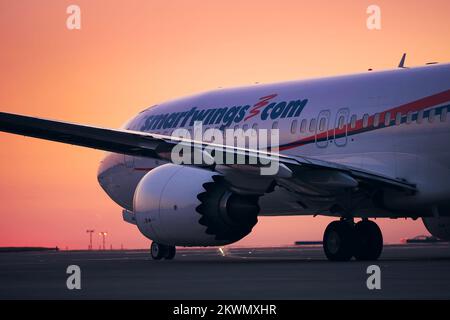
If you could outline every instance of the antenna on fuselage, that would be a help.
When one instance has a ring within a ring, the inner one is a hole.
[[[398,68],[406,68],[405,66],[406,54],[405,52],[402,57],[398,66]]]

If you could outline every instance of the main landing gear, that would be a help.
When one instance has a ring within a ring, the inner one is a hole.
[[[362,260],[366,261],[371,260],[377,260],[382,252],[383,244],[383,239],[381,231],[377,224],[368,220],[363,220],[355,224],[352,220],[332,221],[326,228],[323,239],[323,245],[325,253],[328,259],[332,261],[349,261],[353,256],[357,260]]]
[[[176,247],[174,246],[161,244],[154,242],[152,242],[151,246],[151,250],[150,250],[152,258],[155,260],[160,260],[162,259],[171,260],[175,257],[176,253]]]

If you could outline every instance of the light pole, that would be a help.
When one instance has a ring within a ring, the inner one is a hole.
[[[105,239],[107,235],[107,232],[99,232],[99,236],[100,235],[102,236],[103,244],[103,250],[107,249],[106,248],[105,245]]]
[[[85,231],[88,233],[89,233],[90,241],[89,245],[88,250],[92,250],[93,246],[92,248],[92,235],[94,231],[95,230],[91,230],[89,229]]]

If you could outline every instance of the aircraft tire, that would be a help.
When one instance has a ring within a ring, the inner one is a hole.
[[[348,221],[332,221],[327,227],[324,234],[323,241],[323,246],[325,254],[330,261],[349,261],[352,257],[354,252],[355,236],[355,231],[352,223]]]
[[[167,256],[168,249],[166,245],[164,245],[154,242],[152,242],[150,250],[151,255],[154,260],[160,260],[165,257]]]
[[[173,260],[176,254],[176,247],[174,246],[167,246],[167,252],[165,257],[163,257],[167,260]]]
[[[382,233],[379,227],[375,222],[367,220],[359,221],[355,226],[356,240],[356,248],[354,256],[355,256],[356,260],[366,261],[377,260],[381,254],[383,247],[383,240]]]

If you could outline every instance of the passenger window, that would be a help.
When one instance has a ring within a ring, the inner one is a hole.
[[[351,129],[354,129],[356,126],[357,117],[356,115],[352,115],[351,117],[350,124]]]
[[[445,122],[447,117],[447,112],[448,112],[447,108],[443,108],[445,109],[442,109],[440,118],[441,122]]]
[[[307,124],[307,121],[308,120],[304,119],[301,121],[300,132],[303,133],[306,131]]]
[[[368,114],[364,114],[363,119],[363,128],[367,128],[368,126],[369,119],[369,115]]]
[[[391,114],[390,112],[386,112],[385,114],[384,123],[385,126],[389,126],[390,124],[391,118]]]
[[[435,109],[431,109],[433,110],[430,110],[429,115],[429,121],[430,123],[434,122],[435,114]]]
[[[407,118],[406,122],[407,124],[411,124],[412,122],[412,116],[413,114],[410,110],[407,114]]]
[[[273,121],[272,129],[278,129],[278,123],[276,120],[274,123]]]
[[[248,124],[244,124],[243,126],[243,130],[246,131],[248,130]]]
[[[235,131],[239,129],[239,125],[235,125],[234,129]]]
[[[297,122],[298,122],[297,120],[293,120],[291,126],[291,133],[294,134],[295,134],[297,126]]]
[[[402,119],[402,115],[400,112],[396,114],[396,118],[395,122],[397,126],[401,124]]]
[[[423,122],[423,118],[424,114],[423,110],[422,110],[418,112],[417,119],[417,123],[420,124]]]
[[[374,120],[373,125],[374,127],[378,127],[379,126],[380,118],[380,114],[378,113],[374,115]]]
[[[312,120],[311,118],[309,129],[310,132],[315,132],[316,126],[316,120],[314,117]]]

